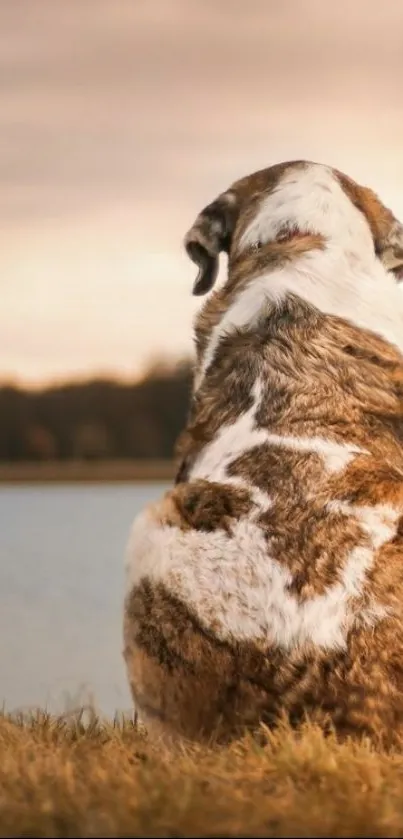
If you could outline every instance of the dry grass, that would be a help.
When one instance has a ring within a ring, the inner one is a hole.
[[[249,737],[234,747],[215,751],[189,750],[174,758],[148,744],[145,736],[130,722],[103,723],[93,715],[85,722],[80,714],[56,719],[41,713],[26,719],[0,716],[0,836],[5,837],[154,837],[373,836],[403,836],[403,757],[378,755],[366,744],[338,744],[332,738],[325,740],[315,728],[307,726],[298,737],[285,727],[260,746]]]

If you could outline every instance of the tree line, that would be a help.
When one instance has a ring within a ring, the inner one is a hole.
[[[127,384],[112,380],[95,379],[82,383],[68,383],[34,391],[12,386],[0,386],[0,460],[4,462],[44,460],[97,459],[163,459],[172,457],[176,440],[186,420],[191,390],[192,372],[190,361],[184,360],[172,366],[157,364],[138,382]]]

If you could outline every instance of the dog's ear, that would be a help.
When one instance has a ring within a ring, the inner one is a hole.
[[[204,208],[197,217],[193,225],[184,238],[184,245],[189,256],[199,269],[193,288],[193,294],[202,295],[208,292],[213,286],[217,277],[219,266],[219,254],[223,251],[229,253],[233,235],[238,215],[238,201],[235,193],[230,191],[219,196],[215,201]]]
[[[399,282],[403,281],[403,225],[395,220],[387,234],[381,243],[379,250],[379,257],[384,265],[389,271],[393,272],[396,278]]]
[[[344,190],[350,198],[353,204],[364,214],[371,229],[376,254],[386,269],[393,272],[398,281],[403,280],[403,226],[396,218],[391,210],[382,203],[376,193],[370,188],[359,185],[338,170],[334,170]]]

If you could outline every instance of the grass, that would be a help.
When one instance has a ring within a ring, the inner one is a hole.
[[[307,724],[298,736],[285,726],[274,735],[264,732],[265,740],[260,744],[248,737],[236,745],[218,750],[188,748],[175,758],[147,742],[146,735],[131,721],[102,722],[93,712],[68,714],[58,718],[39,712],[28,717],[0,715],[0,837],[272,837],[324,837],[398,837],[403,835],[403,757],[377,754],[368,744],[338,744],[334,738],[325,739],[317,729]]]

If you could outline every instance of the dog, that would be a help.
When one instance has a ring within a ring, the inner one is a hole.
[[[382,748],[394,747],[403,737],[403,294],[398,285],[403,273],[403,227],[375,193],[335,169],[309,160],[276,165],[238,180],[202,211],[184,239],[187,254],[199,269],[192,292],[207,296],[194,322],[195,370],[187,423],[178,443],[180,463],[175,484],[157,503],[149,504],[134,520],[127,546],[123,636],[125,665],[136,710],[152,736],[175,742],[227,743],[263,724],[274,728],[284,716],[297,728],[307,717],[340,738],[365,736]],[[228,256],[227,279],[214,290],[221,251]]]

